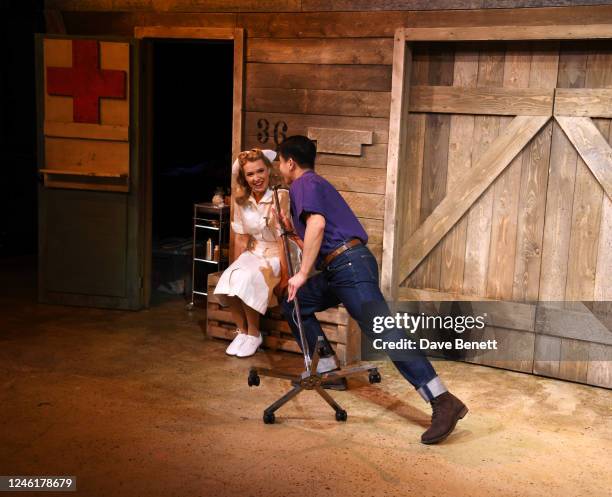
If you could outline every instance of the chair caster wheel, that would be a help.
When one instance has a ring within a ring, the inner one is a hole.
[[[339,410],[341,411],[336,411],[335,416],[337,421],[342,422],[346,421],[347,419],[347,412],[344,410]]]
[[[275,422],[275,417],[274,413],[270,413],[264,412],[263,417],[263,422],[266,424],[274,424]]]
[[[373,371],[369,373],[369,381],[371,384],[380,383],[382,380],[381,374],[377,371]]]
[[[260,379],[259,375],[256,372],[252,371],[249,373],[248,380],[248,386],[250,387],[255,386],[259,386],[260,384]]]

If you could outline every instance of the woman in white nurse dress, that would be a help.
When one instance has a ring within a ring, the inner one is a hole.
[[[277,218],[272,211],[274,205],[273,192],[270,186],[270,180],[274,178],[272,163],[276,155],[275,151],[267,150],[253,149],[240,154],[233,167],[237,187],[234,192],[234,206],[231,226],[235,234],[234,247],[235,260],[223,273],[214,291],[214,295],[219,295],[223,304],[228,305],[237,327],[236,336],[226,350],[226,354],[241,357],[252,356],[263,341],[258,327],[260,315],[265,314],[267,308],[278,304],[274,291],[281,278],[281,267],[282,243]],[[287,190],[280,190],[279,197],[282,212],[289,215],[289,198]]]

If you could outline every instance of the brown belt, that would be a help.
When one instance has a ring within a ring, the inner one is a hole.
[[[323,262],[323,267],[327,266],[331,263],[334,258],[348,250],[358,245],[362,244],[361,240],[356,237],[341,245],[324,257]]]

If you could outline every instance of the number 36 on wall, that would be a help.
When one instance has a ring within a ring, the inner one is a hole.
[[[258,132],[257,137],[259,143],[264,144],[268,143],[270,136],[270,123],[266,118],[262,118],[257,121]],[[278,145],[286,138],[287,134],[288,128],[287,124],[283,121],[277,121],[273,127],[273,139],[275,144]]]

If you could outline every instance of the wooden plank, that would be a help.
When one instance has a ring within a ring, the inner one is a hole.
[[[100,69],[119,70],[125,71],[126,75],[126,88],[131,88],[130,59],[130,43],[109,42],[102,41],[99,43],[100,51]],[[130,126],[130,120],[131,92],[127,90],[125,99],[105,98],[99,99],[100,111],[100,123],[106,125]]]
[[[516,259],[514,265],[514,276],[512,290],[512,299],[520,301],[534,301],[538,299],[541,268],[542,248],[546,203],[546,197],[552,133],[552,124],[548,124],[541,132],[537,134],[524,151],[522,159],[516,237]],[[536,45],[532,57],[529,86],[539,88],[553,88],[557,85],[558,73],[559,49],[557,42]]]
[[[348,316],[342,308],[333,308],[322,313],[317,313],[317,316],[327,337],[331,343],[346,343],[347,339],[347,328],[346,324],[340,324],[331,321],[343,322],[348,320]],[[295,341],[290,327],[286,320],[282,317],[270,317],[268,312],[260,321],[261,330],[266,334],[270,334],[285,338],[290,337],[290,340]],[[209,322],[214,321],[221,323],[223,325],[228,324],[232,326],[229,328],[231,338],[233,338],[234,327],[231,312],[216,308],[217,304],[207,305],[207,317]]]
[[[272,350],[280,350],[302,354],[298,344],[292,339],[287,338],[285,339],[273,336],[268,334],[263,334],[263,346]],[[217,338],[228,340],[232,340],[235,336],[234,330],[229,328],[209,324],[207,327],[207,336]]]
[[[554,90],[539,88],[486,87],[470,88],[464,88],[452,86],[412,86],[410,96],[410,112],[427,112],[461,114],[500,115],[552,115]]]
[[[598,228],[600,227],[602,200],[604,194],[600,185],[583,159],[579,157],[577,162],[576,181],[574,191],[572,211],[572,227],[570,239],[565,299],[567,301],[593,300],[595,288],[595,275],[597,264],[598,236]],[[592,44],[588,46],[585,81],[585,88],[600,88],[609,86],[612,81],[612,72],[610,68],[611,56],[609,52],[602,50],[600,46]],[[609,135],[610,125],[609,121],[604,119],[597,119],[592,122],[598,130],[596,136],[602,133],[606,142]],[[564,118],[560,119],[589,119],[587,118]],[[602,146],[607,144],[599,142]],[[562,128],[562,123],[557,120]]]
[[[536,318],[536,332],[542,334],[564,338],[612,345],[612,333],[608,326],[601,320],[599,316],[594,315],[587,307],[581,306],[582,310],[564,309],[560,309],[553,305],[542,303],[537,307]]]
[[[599,231],[599,241],[596,271],[595,276],[595,282],[594,299],[601,301],[612,301],[612,201],[608,196],[603,196],[603,201],[601,219],[601,223]]]
[[[247,51],[247,62],[283,63],[300,63],[323,64],[390,65],[392,61],[392,52],[393,40],[384,38],[353,39],[273,39],[260,38],[249,40]]]
[[[370,244],[369,242],[368,246],[370,250],[374,256],[377,262],[379,268],[379,272],[380,274],[382,270],[382,266],[383,248],[382,243],[378,244]]]
[[[134,37],[138,39],[151,38],[160,38],[171,39],[175,38],[182,39],[220,39],[233,40],[235,37],[234,28],[193,27],[179,26],[165,26],[136,26],[134,29]]]
[[[66,175],[56,176],[52,174],[44,174],[44,186],[50,188],[55,188],[72,189],[94,191],[129,192],[129,185],[124,175],[118,178],[114,177],[97,177],[75,173],[72,177]]]
[[[509,6],[514,7],[568,6],[577,5],[593,5],[604,2],[601,0],[521,0],[519,4],[514,0],[446,0],[435,2],[424,0],[413,0],[408,2],[400,0],[302,0],[302,10],[327,11],[349,11],[353,10],[364,11],[391,10],[419,10],[456,9],[460,10],[481,9],[502,9]]]
[[[213,292],[215,287],[213,286],[209,286],[207,292],[208,290],[207,303],[207,307],[210,308],[210,306],[214,303],[221,305],[220,304],[220,300],[219,295],[215,295]]]
[[[250,111],[282,113],[332,115],[375,117],[388,117],[390,100],[390,94],[385,92],[345,91],[293,89],[257,88],[246,88],[246,110]]]
[[[406,123],[406,136],[405,169],[402,173],[403,178],[401,191],[406,192],[399,200],[401,208],[403,227],[401,241],[402,246],[417,229],[421,222],[421,187],[423,180],[423,156],[425,149],[425,134],[426,114],[409,114]]]
[[[595,289],[595,274],[597,267],[597,254],[599,243],[599,235],[598,230],[601,224],[601,212],[604,193],[593,172],[582,158],[578,158],[572,215],[572,227],[568,263],[568,272],[565,301],[593,300]],[[604,88],[612,86],[612,55],[607,48],[607,44],[590,44],[587,58],[585,84],[587,88]],[[608,147],[607,143],[610,135],[610,121],[605,119],[595,119],[591,122],[598,130],[592,134],[600,138],[599,147]],[[581,153],[580,149],[575,142],[576,149]],[[568,118],[572,119],[589,119],[587,118]]]
[[[589,343],[581,341],[568,339],[561,339],[561,358],[559,366],[559,378],[583,383],[587,381],[587,374],[589,355]]]
[[[273,335],[264,335],[263,342],[264,347],[269,348],[274,351],[279,350],[301,354],[301,350],[299,346],[294,339],[284,339],[272,336]]]
[[[441,292],[436,290],[401,287],[399,293],[399,301],[435,302],[470,302],[466,305],[460,304],[461,310],[471,315],[483,315],[487,325],[532,332],[535,330],[536,306],[529,304],[499,301],[476,296],[471,296],[460,293]]]
[[[443,27],[405,28],[405,38],[409,41],[475,41],[508,40],[548,40],[612,38],[612,24],[593,24],[589,25],[573,24],[571,25],[556,25],[524,26],[518,25],[465,27],[467,26]]]
[[[487,188],[483,190],[481,198],[475,199],[467,214],[466,246],[464,272],[463,289],[464,293],[486,296],[487,282],[488,261],[490,248],[493,196],[493,188]],[[502,86],[505,53],[494,47],[482,48],[479,59],[477,86]],[[475,165],[487,152],[489,147],[499,134],[500,118],[495,116],[475,116],[472,152],[472,160]]]
[[[484,316],[487,326],[492,326],[523,331],[529,331],[533,332],[535,329],[536,309],[536,305],[514,302],[492,301],[475,301],[471,303],[472,314],[477,315]]]
[[[106,36],[110,35],[121,36],[134,36],[134,29],[139,26],[176,26],[224,28],[236,28],[236,14],[232,13],[191,14],[147,11],[98,11],[92,12],[63,11],[63,16],[66,29],[68,33],[77,33],[85,35]]]
[[[92,12],[63,10],[62,14],[67,32],[94,35],[104,35],[115,34],[132,36],[134,26],[141,25],[195,26],[206,27],[241,27],[247,30],[250,38],[258,37],[269,38],[297,38],[393,37],[397,26],[484,26],[507,25],[509,17],[516,25],[536,25],[540,24],[561,25],[579,22],[586,25],[612,23],[612,9],[609,5],[593,6],[575,6],[570,9],[548,8],[517,8],[466,10],[444,10],[422,11],[410,10],[411,3],[397,4],[396,9],[409,8],[409,11],[319,12],[306,12],[284,13],[278,11],[266,13],[229,13],[197,12],[189,13],[134,10],[112,11],[100,11],[99,5]],[[429,3],[433,8],[437,8],[437,3]]]
[[[82,170],[60,170],[43,168],[38,171],[47,174],[63,175],[82,176],[90,176],[102,178],[119,178],[127,175],[128,174],[110,173]]]
[[[400,217],[398,221],[399,227],[403,227],[398,248],[404,245],[408,239],[422,222],[421,210],[423,191],[423,175],[425,168],[424,158],[428,115],[423,113],[409,113],[409,102],[408,100],[407,116],[401,121],[406,123],[406,129],[402,134],[405,138],[407,144],[402,144],[402,155],[405,166],[401,167],[398,182],[398,192],[404,192],[398,195],[397,202]],[[412,46],[412,58],[410,78],[410,86],[429,84],[431,58],[429,45],[424,44]],[[404,281],[399,278],[400,286],[417,287],[423,287],[424,268],[419,267]]]
[[[517,219],[520,185],[522,151],[500,175],[493,185],[490,252],[489,252],[486,289],[486,295],[491,298],[502,299],[511,299],[516,247],[516,239]],[[522,89],[529,86],[530,67],[532,62],[532,57],[530,47],[521,43],[508,46],[505,56],[503,81],[504,89]],[[500,126],[502,130],[510,121],[509,117],[500,118]]]
[[[292,64],[249,63],[246,67],[246,85],[252,87],[284,88],[295,89],[301,88],[308,89],[374,91],[391,92],[391,67],[387,65],[348,65]]]
[[[482,340],[497,340],[497,350],[486,350],[477,356],[478,364],[486,365],[528,373],[532,373],[534,353],[535,339],[536,335],[530,332],[487,326],[483,335]]]
[[[516,25],[561,24],[581,23],[588,24],[612,22],[612,9],[608,6],[575,6],[571,9],[547,8],[533,8],[529,9],[517,8],[504,9],[500,8],[472,10],[439,10],[439,2],[412,2],[396,2],[388,11],[367,11],[357,12],[353,1],[347,8],[351,11],[337,12],[312,12],[261,14],[239,14],[237,23],[249,31],[249,37],[279,37],[283,38],[298,37],[393,37],[397,26],[425,27],[430,26],[483,26],[506,25],[510,18]],[[437,9],[432,11],[416,11],[420,7]],[[308,11],[310,2],[303,3],[303,9]]]
[[[602,88],[582,88],[576,89],[558,88],[555,93],[554,115],[563,116],[590,117],[612,118],[612,89]]]
[[[551,149],[550,170],[547,194],[540,282],[539,299],[543,301],[564,301],[565,295],[572,216],[572,207],[576,174],[577,152],[557,123],[554,121]],[[587,55],[579,50],[564,50],[560,54],[557,87],[584,87]]]
[[[233,322],[232,315],[230,311],[220,309],[216,310],[208,307],[207,312],[207,317],[210,319],[222,322],[231,323]]]
[[[222,273],[223,272],[218,272],[214,273],[210,273],[207,278],[208,286],[216,286],[219,280]]]
[[[242,146],[244,111],[244,29],[234,29],[232,36],[234,41],[233,54],[233,94],[232,99],[233,103],[232,112],[232,159],[236,159],[242,150]],[[232,242],[230,249],[233,249],[233,237]]]
[[[361,347],[362,333],[358,324],[354,319],[350,318],[349,325],[341,329],[346,337],[345,359],[345,364],[350,364],[358,362],[361,358]]]
[[[125,126],[103,125],[97,124],[66,122],[61,122],[45,121],[44,126],[44,132],[45,136],[54,137],[79,138],[95,140],[125,141],[129,141],[129,127]]]
[[[375,145],[370,145],[362,147],[362,156],[350,156],[338,154],[321,153],[316,155],[316,165],[330,165],[368,168],[380,172],[385,169],[385,164],[387,152],[387,144],[379,144]],[[246,138],[245,148],[262,147],[256,137],[248,136]],[[267,146],[271,146],[270,141]]]
[[[577,153],[559,126],[554,122],[551,151],[549,182],[546,203],[544,233],[542,245],[542,255],[539,296],[539,300],[560,302],[564,300],[567,278],[568,262],[572,221],[572,207],[575,181],[576,175]]]
[[[463,293],[457,293],[443,292],[435,290],[406,287],[401,287],[398,292],[398,301],[431,301],[435,302],[444,301],[475,301],[479,299],[486,300],[491,300],[475,295],[467,295]]]
[[[450,192],[421,226],[417,230],[401,251],[400,277],[408,275],[429,252],[487,188],[536,133],[541,129],[548,120],[546,116],[517,116],[484,153],[454,190]]]
[[[382,245],[383,239],[383,220],[379,220],[364,218],[357,218],[367,232],[369,238],[368,245]]]
[[[446,194],[446,177],[448,162],[449,146],[450,116],[438,114],[427,114],[426,121],[423,161],[420,214],[420,219],[422,223],[437,206]],[[428,84],[452,86],[454,73],[454,51],[451,47],[443,45],[438,47],[431,47],[429,51],[430,62],[429,60]],[[437,245],[428,255],[413,275],[416,285],[427,288],[439,288],[441,265],[441,246]],[[409,102],[413,101],[411,94]]]
[[[398,200],[398,209],[400,209],[402,224],[402,235],[400,241],[401,245],[405,244],[412,234],[416,231],[420,224],[421,189],[422,181],[426,120],[426,114],[408,114],[406,121],[406,146],[404,164],[401,175],[400,192],[404,192]]]
[[[362,145],[372,145],[372,131],[351,130],[332,128],[308,127],[308,138],[317,142],[317,153],[326,153],[361,156],[362,152]]]
[[[366,193],[359,193],[353,192],[341,191],[339,192],[352,209],[356,216],[364,218],[377,219],[383,219],[384,213],[385,195]]]
[[[316,313],[315,314],[317,318],[320,322],[331,323],[343,325],[347,325],[349,322],[349,316],[347,310],[342,306],[338,306],[336,307],[332,307],[324,311]]]
[[[585,163],[589,168],[604,190],[610,199],[612,199],[612,150],[607,140],[597,128],[591,119],[587,117],[577,117],[555,116],[561,127],[577,150]]]
[[[190,13],[193,12],[295,12],[301,10],[301,2],[298,0],[152,0],[153,9],[165,12],[170,12],[174,11]],[[132,3],[134,0],[123,0],[118,3]],[[150,0],[138,0],[147,2]]]
[[[272,147],[276,147],[276,141],[282,141],[283,137],[297,134],[306,135],[309,127],[325,127],[369,131],[373,133],[372,144],[388,143],[389,120],[385,118],[374,118],[299,114],[283,113],[277,113],[245,112],[245,137],[256,137],[261,146],[266,144]]]
[[[572,213],[572,228],[570,240],[565,300],[574,301],[592,301],[594,297],[595,274],[597,265],[598,233],[600,222],[602,199],[602,189],[587,167],[579,160],[576,173],[576,180]]]
[[[175,11],[187,13],[193,12],[289,12],[301,10],[301,0],[51,0],[49,4],[61,10],[97,10],[101,11],[114,10],[154,10],[162,12],[171,12]]]
[[[440,277],[440,290],[446,292],[459,293],[463,284],[467,222],[467,217],[462,217],[452,229],[446,234],[441,243],[441,257],[442,265]],[[468,171],[472,164],[472,141],[475,118],[470,115],[453,115],[451,118],[449,138],[449,151],[446,192],[452,190],[461,177]],[[455,55],[454,77],[453,85],[458,88],[476,87],[478,71],[478,52],[471,51],[465,47],[458,50]]]
[[[48,137],[45,141],[45,168],[61,170],[74,170],[76,175],[80,171],[129,174],[129,144],[126,142],[100,141],[60,138]]]
[[[385,194],[385,177],[376,170],[364,168],[342,166],[316,165],[316,172],[329,181],[336,189],[346,191],[370,193]]]
[[[533,373],[535,374],[552,377],[558,377],[561,357],[561,339],[557,337],[554,337],[538,334],[535,339],[535,347]]]
[[[589,358],[587,376],[586,382],[591,385],[600,386],[606,388],[612,388],[612,359],[612,347],[604,345],[591,343],[589,346]]]
[[[387,159],[386,181],[384,201],[383,256],[381,272],[381,290],[386,299],[395,300],[399,281],[397,277],[396,267],[398,262],[398,252],[400,239],[396,235],[402,223],[402,211],[399,203],[400,187],[404,182],[402,178],[404,174],[400,169],[400,162],[404,156],[408,106],[409,88],[411,77],[412,53],[399,29],[394,38],[393,53],[392,86],[389,116],[390,122],[389,141]]]
[[[273,318],[265,316],[267,317],[263,317],[260,322],[261,329],[268,333],[275,334],[282,338],[286,338],[285,334],[293,338],[291,329],[288,323],[283,317],[277,318]],[[321,323],[323,331],[328,339],[331,343],[346,343],[346,333],[341,328],[342,325],[330,325],[323,323]]]

